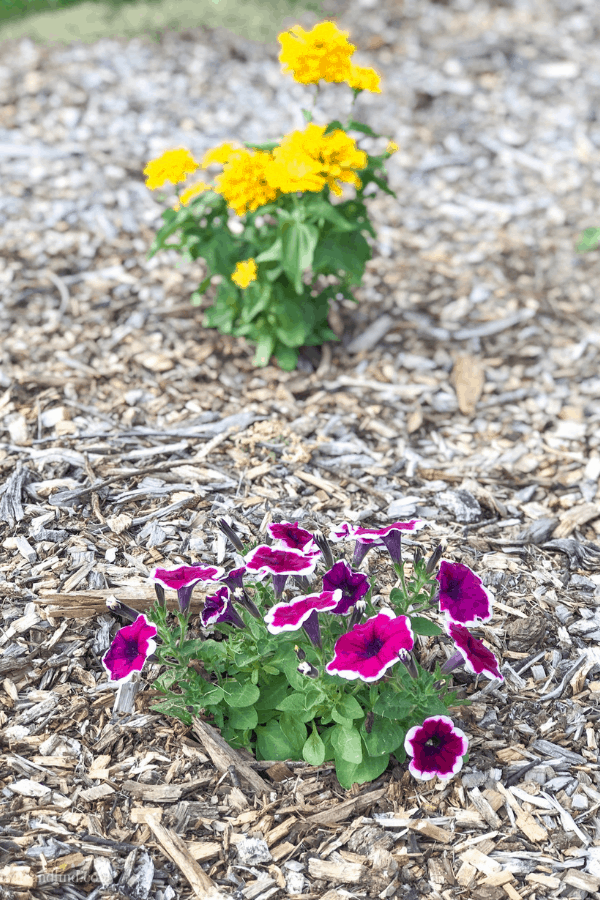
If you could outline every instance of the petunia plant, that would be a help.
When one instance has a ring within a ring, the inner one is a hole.
[[[161,215],[165,223],[155,237],[147,258],[164,248],[178,249],[186,261],[204,258],[208,273],[191,299],[198,306],[215,275],[220,279],[215,302],[208,310],[203,326],[217,328],[221,333],[243,336],[256,344],[255,366],[266,366],[273,354],[283,370],[296,369],[299,346],[321,345],[325,340],[340,340],[328,325],[329,304],[336,298],[357,302],[349,287],[360,284],[372,250],[362,232],[376,237],[365,206],[365,189],[372,183],[393,197],[397,196],[388,186],[384,163],[399,147],[389,138],[384,152],[372,156],[360,148],[349,132],[373,138],[381,137],[368,126],[351,118],[355,99],[364,90],[381,94],[380,77],[374,69],[357,66],[350,60],[356,48],[332,21],[323,21],[307,33],[299,24],[280,35],[282,74],[290,74],[298,83],[316,86],[313,108],[322,82],[344,84],[354,93],[347,123],[336,120],[320,126],[312,122],[313,111],[302,109],[307,127],[262,144],[227,142],[208,150],[199,163],[186,148],[169,149],[145,166],[146,186],[152,191],[170,182],[176,186],[178,201]],[[222,172],[211,181],[201,178],[180,191],[179,184],[196,171],[222,165]],[[329,194],[341,199],[344,184],[354,186],[355,196],[333,205]],[[175,242],[165,243],[176,231],[181,234]]]
[[[165,666],[155,683],[166,698],[153,708],[190,724],[194,715],[205,714],[233,748],[246,748],[261,760],[303,760],[315,766],[332,760],[342,787],[374,780],[386,769],[391,757],[402,763],[410,756],[409,770],[418,778],[450,778],[460,770],[467,751],[467,738],[451,721],[452,708],[468,702],[451,689],[452,671],[461,663],[472,674],[503,680],[494,654],[464,626],[489,619],[492,601],[479,576],[466,566],[442,558],[443,546],[438,546],[427,563],[416,551],[410,578],[406,578],[401,535],[424,527],[423,521],[396,522],[383,528],[365,528],[345,522],[332,528],[328,537],[287,522],[268,525],[269,542],[244,546],[231,522],[223,518],[217,523],[236,551],[235,566],[227,574],[222,567],[205,564],[154,569],[151,576],[158,598],[144,616],[112,598],[107,606],[131,623],[118,631],[103,661],[110,681],[120,681],[141,669],[146,658]],[[398,578],[384,606],[373,602],[374,579],[359,569],[371,548],[388,552]],[[430,672],[420,664],[416,635],[451,639],[447,662]],[[204,585],[207,593],[199,620],[202,637],[191,636],[190,598],[197,585]],[[334,558],[332,543],[354,541],[353,562]],[[177,591],[176,626],[171,628],[165,602],[165,590]],[[322,567],[321,588],[315,581],[317,566]],[[444,628],[423,612],[440,616]]]

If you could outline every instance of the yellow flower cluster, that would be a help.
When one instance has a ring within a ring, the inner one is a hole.
[[[196,162],[190,152],[182,148],[167,151],[158,158],[149,162],[144,170],[147,187],[152,190],[169,181],[176,184],[201,167],[205,169],[215,164],[224,166],[223,172],[216,176],[214,186],[201,180],[191,185],[180,195],[173,209],[177,210],[187,205],[195,195],[211,189],[222,195],[229,206],[240,216],[255,210],[285,194],[308,191],[319,193],[326,184],[337,197],[344,193],[337,182],[350,183],[360,190],[362,183],[355,170],[366,168],[369,156],[357,148],[355,141],[340,128],[324,136],[325,127],[310,123],[303,132],[295,131],[283,138],[273,152],[256,151],[225,143],[206,152],[200,164]],[[375,70],[354,65],[349,61],[356,48],[347,39],[348,33],[339,31],[332,21],[324,21],[307,33],[299,24],[277,37],[283,47],[279,57],[284,74],[292,73],[296,81],[305,84],[318,83],[320,79],[330,82],[345,82],[354,89],[380,93],[380,77]],[[256,279],[256,264],[253,258],[238,264],[231,280],[243,288]],[[385,150],[389,154],[396,152],[399,147],[391,140]]]
[[[345,82],[355,89],[381,93],[379,86],[380,77],[372,68],[358,67],[350,62],[350,58],[357,48],[347,40],[348,33],[339,31],[334,22],[326,21],[313,27],[308,33],[298,24],[277,37],[283,48],[278,58],[282,65],[282,74],[292,73],[295,81],[305,84],[316,84],[322,79],[327,82]]]
[[[326,183],[336,196],[341,196],[343,192],[335,180],[353,184],[358,188],[363,186],[354,169],[366,168],[369,159],[366,153],[357,149],[355,141],[340,128],[324,136],[325,126],[320,126],[310,123],[303,132],[295,131],[284,138],[279,146],[273,152],[274,165],[271,171],[271,181],[283,192],[307,191],[320,192]]]
[[[245,261],[238,262],[235,270],[231,277],[233,282],[242,288],[246,288],[250,282],[255,281],[257,277],[257,267],[254,259],[251,258]]]

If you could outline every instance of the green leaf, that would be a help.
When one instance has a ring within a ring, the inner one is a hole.
[[[409,700],[401,698],[391,689],[386,690],[384,686],[380,695],[373,706],[372,711],[376,714],[395,721],[400,719],[404,719],[409,716],[415,705]]]
[[[292,371],[296,369],[299,355],[298,350],[294,347],[289,347],[279,342],[275,349],[274,354],[281,369],[285,371]]]
[[[315,704],[310,696],[307,693],[295,692],[285,697],[275,708],[281,711],[295,715],[300,720],[304,722],[313,718],[313,711]]]
[[[256,710],[252,705],[246,708],[236,708],[231,710],[228,716],[229,725],[236,730],[254,729],[258,722],[258,716]]]
[[[346,127],[346,131],[358,131],[364,133],[373,137],[380,137],[380,135],[372,130],[370,127],[360,122],[350,120]]]
[[[337,709],[335,706],[331,711],[331,718],[337,723],[344,727],[352,728],[352,719],[348,717],[343,716]]]
[[[419,635],[430,636],[440,635],[444,633],[438,625],[425,617],[415,616],[410,616],[411,627],[414,633]]]
[[[334,225],[334,230],[344,232],[356,231],[356,222],[350,221],[341,214],[337,208],[333,206],[318,194],[310,203],[307,208],[308,214],[314,222],[321,217]]]
[[[244,142],[244,146],[249,149],[255,149],[261,151],[271,151],[278,146],[280,142],[274,141],[272,142],[266,142],[261,144],[257,144],[249,143]]]
[[[284,270],[298,295],[302,294],[304,290],[301,277],[304,271],[312,266],[314,253],[319,237],[319,232],[317,228],[309,224],[297,222],[284,222],[281,227],[282,241],[282,251],[281,262]]]
[[[257,725],[255,729],[257,737],[256,750],[257,759],[264,760],[279,760],[294,759],[296,755],[295,750],[285,735],[281,728],[279,721],[272,719],[264,725]]]
[[[257,342],[256,352],[253,362],[254,366],[264,367],[268,365],[275,346],[276,340],[273,334],[262,332]]]
[[[342,715],[350,719],[360,718],[364,715],[364,711],[354,696],[346,694],[344,694],[337,703],[335,707],[340,713]]]
[[[437,697],[429,697],[425,705],[420,705],[420,709],[422,712],[424,719],[432,716],[443,715],[448,716],[448,710],[444,702]]]
[[[256,262],[277,261],[281,258],[282,248],[282,240],[279,236],[270,247],[254,258]]]
[[[362,784],[373,781],[381,775],[385,770],[389,762],[389,754],[387,753],[379,757],[371,757],[365,756],[361,763],[357,764],[353,764],[336,756],[336,775],[341,786],[348,791],[351,788],[353,783]]]
[[[279,675],[278,677],[265,679],[265,686],[261,693],[260,698],[256,702],[254,707],[258,710],[265,710],[276,709],[278,704],[285,697],[289,690],[288,681],[284,675]]]
[[[312,725],[312,730],[311,734],[306,741],[302,749],[302,756],[309,765],[317,766],[322,764],[325,759],[325,746],[321,738],[318,733],[314,719]]]
[[[259,284],[250,284],[244,295],[244,302],[240,317],[242,322],[247,323],[252,321],[259,313],[264,311],[268,305],[272,289],[270,284],[263,283]],[[253,288],[252,292],[249,290]]]
[[[311,304],[305,303],[303,308],[295,298],[283,296],[278,302],[275,311],[276,321],[275,332],[281,343],[288,347],[295,348],[303,345],[305,337],[311,331]]]
[[[370,756],[379,756],[385,753],[394,751],[403,743],[406,733],[405,729],[401,727],[398,723],[379,716],[375,716],[373,722],[370,732],[366,732],[364,728],[364,722],[361,728],[360,734]]]
[[[312,113],[309,111],[302,108],[302,112],[306,122],[308,123],[312,122]]]
[[[253,706],[260,696],[260,691],[258,687],[249,682],[241,683],[235,680],[227,680],[223,685],[225,703],[231,707],[237,708]]]
[[[402,591],[398,588],[393,588],[390,593],[390,602],[396,604],[402,604],[404,600],[404,596]]]
[[[578,244],[576,250],[577,253],[584,253],[594,249],[600,239],[600,228],[595,227],[591,227],[584,230],[581,236]]]
[[[314,273],[324,273],[328,272],[336,274],[342,269],[347,275],[350,284],[360,284],[365,268],[365,262],[372,257],[372,250],[364,237],[358,231],[350,238],[344,235],[331,233],[316,246],[312,263]]]
[[[295,757],[299,754],[307,738],[307,729],[305,724],[292,714],[288,713],[283,713],[280,717],[280,724],[282,732],[290,743],[294,747]]]
[[[334,131],[339,129],[344,130],[343,124],[338,120],[334,120],[327,126],[323,133],[323,137]]]
[[[360,735],[356,728],[346,728],[341,725],[335,725],[332,730],[331,741],[336,753],[336,760],[340,758],[352,763],[356,764],[361,762],[363,757]]]

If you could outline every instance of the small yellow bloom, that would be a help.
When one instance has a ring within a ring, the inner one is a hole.
[[[392,154],[398,151],[399,149],[398,145],[394,142],[390,141],[387,146],[386,149],[386,153],[391,154]]]
[[[348,32],[340,32],[334,22],[326,21],[314,26],[308,33],[298,24],[277,36],[282,48],[278,58],[282,66],[282,74],[292,74],[295,81],[305,84],[318,83],[320,79],[330,82],[345,82],[350,70],[350,57],[357,48],[347,41]]]
[[[170,181],[174,184],[184,180],[187,173],[192,173],[199,167],[199,163],[196,162],[189,151],[183,148],[165,151],[160,157],[149,162],[143,172],[147,177],[146,186],[151,190],[163,186],[166,181]]]
[[[182,206],[186,206],[193,197],[198,194],[213,189],[213,186],[204,182],[200,181],[186,189],[179,197],[178,202],[172,207],[177,212]]]
[[[201,162],[202,168],[207,168],[211,165],[216,164],[223,164],[227,163],[233,154],[240,151],[241,148],[236,148],[232,143],[224,143],[210,150],[205,153]]]
[[[245,261],[238,262],[235,270],[231,277],[232,281],[240,287],[242,288],[246,288],[250,282],[255,281],[257,276],[257,267],[254,259],[251,258]]]
[[[375,70],[371,68],[352,65],[349,76],[345,79],[351,88],[355,89],[366,90],[372,92],[381,93],[380,86],[380,76]]]

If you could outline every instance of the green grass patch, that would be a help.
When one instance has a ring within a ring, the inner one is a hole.
[[[28,37],[39,43],[70,43],[74,41],[93,42],[106,37],[131,37],[147,33],[156,41],[164,30],[178,32],[194,27],[204,26],[210,28],[224,27],[240,36],[264,43],[273,43],[284,21],[304,11],[311,11],[323,16],[322,0],[0,0],[0,42]]]

